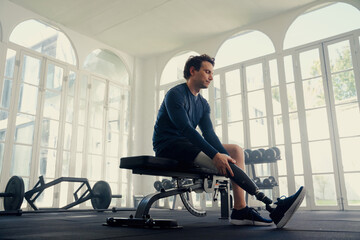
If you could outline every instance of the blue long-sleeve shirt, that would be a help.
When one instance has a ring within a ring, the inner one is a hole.
[[[198,147],[208,156],[212,159],[218,152],[228,154],[215,133],[210,118],[210,107],[207,101],[199,93],[196,97],[191,93],[186,83],[184,83],[174,87],[168,91],[160,108],[159,111],[154,129],[153,140],[153,148],[156,153],[160,152],[170,144],[179,139],[186,139]],[[203,136],[202,137],[196,129],[197,126],[199,126]]]

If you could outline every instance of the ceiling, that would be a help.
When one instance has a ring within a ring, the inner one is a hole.
[[[247,25],[265,20],[319,0],[189,0],[9,0],[12,2],[75,31],[104,43],[134,56],[143,57],[160,54],[177,49],[192,42],[198,42],[241,27]]]

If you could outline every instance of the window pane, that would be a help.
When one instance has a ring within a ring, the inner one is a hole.
[[[337,204],[337,196],[335,188],[335,183],[334,176],[333,174],[329,174],[327,175],[314,175],[313,178],[314,186],[315,204],[318,206],[336,206]]]
[[[119,87],[115,85],[111,84],[110,85],[109,90],[108,103],[109,107],[113,108],[120,109],[121,95],[121,91]]]
[[[331,73],[345,70],[352,69],[353,67],[351,54],[349,42],[348,40],[345,41],[339,42],[328,46],[328,47],[330,66]]]
[[[90,153],[101,154],[102,152],[103,141],[102,138],[102,131],[100,130],[94,129],[90,129],[89,134],[90,136],[89,141],[89,151]]]
[[[215,99],[217,99],[221,97],[220,81],[220,77],[219,75],[215,75],[213,78],[214,95]]]
[[[68,177],[69,175],[69,169],[70,165],[69,167],[70,161],[70,152],[68,151],[63,151],[63,155],[62,168],[61,174],[63,174],[60,176]]]
[[[21,84],[19,99],[18,111],[23,113],[27,113],[35,115],[37,107],[38,92],[38,88],[27,84]]]
[[[221,142],[222,140],[222,126],[220,125],[216,126],[215,127],[215,132]]]
[[[8,122],[8,117],[9,113],[6,111],[4,111],[0,110],[0,141],[5,141],[6,134]]]
[[[231,144],[236,144],[240,146],[244,146],[244,134],[243,127],[243,123],[242,121],[240,122],[232,123],[228,124],[228,131],[229,141],[227,141]]]
[[[61,91],[62,87],[63,77],[63,69],[53,64],[48,64],[47,76],[46,87],[48,89],[56,90],[57,91]]]
[[[61,93],[49,91],[47,89],[45,92],[44,109],[43,116],[47,118],[56,119],[54,120],[59,120],[60,114],[61,97]]]
[[[119,110],[109,109],[108,114],[108,127],[109,131],[114,132],[119,132],[120,130],[120,114]]]
[[[283,145],[282,146],[278,145],[276,146],[280,149],[281,155],[281,160],[276,162],[278,167],[278,172],[279,176],[283,176],[287,175],[286,163],[285,154],[285,149]]]
[[[86,106],[86,101],[81,99],[79,101],[79,106],[78,119],[78,123],[82,125],[86,124],[85,123]]]
[[[360,113],[358,103],[353,103],[355,104],[348,104],[337,106],[335,108],[336,112],[336,116],[338,127],[340,137],[344,137],[351,136],[360,135]]]
[[[25,47],[36,51],[49,56],[74,65],[76,64],[76,59],[74,51],[70,42],[68,38],[63,33],[49,25],[40,22],[35,20],[27,20],[17,25],[13,31],[10,36],[10,41]]]
[[[74,101],[74,97],[70,96],[67,97],[66,115],[66,122],[70,122],[70,124],[73,120],[74,107],[73,105]]]
[[[300,53],[300,58],[301,72],[302,79],[306,79],[319,76],[321,75],[320,61],[319,56],[319,51],[318,49],[314,49],[312,50]]]
[[[96,180],[101,179],[102,165],[102,157],[100,156],[92,155],[88,155],[88,165],[87,163],[88,168],[87,170],[89,179],[94,180]]]
[[[112,182],[118,182],[118,178],[119,170],[118,172],[119,166],[119,162],[117,158],[109,158],[109,156],[106,160],[106,175],[105,173],[106,178],[105,180]]]
[[[119,153],[119,145],[120,147],[119,139],[119,135],[118,133],[110,132],[107,137],[108,137],[107,142],[107,153],[105,153],[109,156],[112,156],[117,157]]]
[[[290,55],[285,57],[284,56],[284,61],[285,75],[286,81],[287,83],[294,82],[294,76],[293,65],[292,56]]]
[[[348,205],[353,206],[360,206],[360,190],[359,185],[360,173],[348,173],[350,174],[345,174],[345,179],[346,189],[347,195]]]
[[[266,115],[265,97],[264,90],[259,90],[261,91],[257,91],[248,93],[248,99],[249,117],[251,118],[255,118],[267,116]]]
[[[308,133],[308,137],[310,141],[313,140],[325,139],[329,138],[329,129],[327,113],[325,108],[321,108],[323,109],[310,110],[306,111],[307,127]]]
[[[307,109],[312,108],[325,106],[325,98],[323,85],[322,78],[316,78],[311,80],[303,81],[303,88],[304,94],[305,108]]]
[[[258,64],[254,65],[246,67],[246,73],[247,87],[247,91],[250,91],[263,88],[264,87],[263,72],[262,68],[262,64]]]
[[[295,176],[295,188],[298,189],[301,187],[299,186],[304,186],[304,177],[302,176]],[[304,199],[304,200],[300,206],[301,207],[306,207],[306,195]]]
[[[41,141],[41,146],[53,148],[56,148],[57,146],[58,138],[58,134],[59,122],[57,121],[46,119],[45,118],[42,122]]]
[[[71,146],[72,132],[72,124],[66,123],[65,124],[64,141],[63,148],[66,150],[70,150]]]
[[[231,95],[240,93],[241,92],[240,79],[240,73],[239,69],[228,72],[227,71],[225,75],[226,83],[226,91],[227,95]]]
[[[236,96],[229,97],[227,98],[228,116],[228,122],[240,120],[242,120],[242,102],[241,95],[234,95]]]
[[[70,71],[68,78],[68,95],[73,96],[75,95],[76,81],[75,83],[76,79],[76,73],[72,71]]]
[[[281,196],[285,195],[283,196],[289,196],[288,191],[288,185],[287,178],[285,177],[279,177],[278,179],[279,191],[279,195]]]
[[[321,141],[317,142],[310,142],[309,144],[311,165],[313,174],[314,173],[318,173],[333,172],[332,152],[331,150],[330,141]]]
[[[302,152],[301,144],[297,143],[299,144],[294,144],[292,145],[293,155],[294,173],[297,174],[302,174],[304,173],[303,169],[303,165]]]
[[[22,73],[22,77],[21,81],[25,83],[34,84],[32,85],[37,85],[39,84],[40,76],[41,61],[39,59],[28,56],[25,55],[24,57]]]
[[[14,72],[16,53],[17,52],[11,49],[8,49],[7,51],[5,67],[5,72],[4,76],[9,78],[13,78]]]
[[[357,99],[356,85],[355,80],[354,73],[351,69],[351,71],[342,72],[337,74],[334,74],[331,76],[334,94],[335,102],[336,104],[349,102],[356,101]]]
[[[267,146],[268,144],[268,136],[267,123],[266,118],[262,118],[260,119],[250,120],[250,128],[251,146],[254,147],[263,146]]]
[[[84,127],[82,126],[78,126],[77,144],[77,150],[78,152],[82,152],[83,150],[84,134]]]
[[[295,84],[293,83],[289,84],[287,84],[287,90],[288,104],[289,112],[293,112],[297,110],[297,104],[295,88]]]
[[[356,137],[354,138],[350,138],[340,139],[341,152],[342,160],[344,171],[360,171],[360,162],[358,158],[353,156],[357,156],[359,155],[360,137]],[[360,179],[359,177],[357,181],[359,181]]]
[[[1,103],[0,107],[8,109],[10,107],[10,103],[12,87],[12,81],[7,79],[4,79],[2,92]]]
[[[275,115],[281,114],[282,112],[281,107],[280,92],[279,87],[274,87],[271,89],[272,95],[273,112],[274,116]]]
[[[215,100],[215,124],[220,124],[222,123],[221,108],[221,100],[219,99],[217,100]]]
[[[4,158],[4,151],[5,149],[4,150],[4,146],[5,148],[4,143],[0,143],[0,172],[2,170],[2,166]]]
[[[293,143],[296,142],[300,142],[300,133],[299,122],[298,113],[291,113],[293,114],[289,114],[290,128],[291,135],[291,139]]]
[[[33,142],[34,129],[35,121],[35,117],[30,115],[18,113],[16,119],[15,139],[15,143],[32,144]]]
[[[270,76],[271,82],[271,86],[274,86],[279,85],[278,73],[277,62],[275,59],[270,61],[269,60]]]
[[[274,125],[275,137],[275,141],[277,145],[280,144],[284,144],[284,138],[283,121],[282,116],[277,116],[275,117],[274,118]]]
[[[32,155],[32,147],[30,146],[14,145],[13,148],[12,162],[11,169],[11,175],[28,176],[30,175],[31,155]]]
[[[55,174],[56,158],[56,150],[44,149],[42,149],[41,148],[40,153],[39,173],[39,174],[45,177],[46,178],[55,178]]]

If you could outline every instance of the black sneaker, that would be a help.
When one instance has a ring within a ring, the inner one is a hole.
[[[247,205],[246,207],[240,210],[233,209],[231,216],[230,223],[236,225],[268,225],[272,224],[272,220],[261,217],[259,213],[253,208],[249,208]]]
[[[277,206],[270,214],[270,218],[273,220],[277,227],[277,228],[281,228],[285,226],[299,207],[301,204],[305,196],[305,188],[302,186],[295,194],[289,197],[283,199],[279,198],[276,200],[279,200],[275,203]]]

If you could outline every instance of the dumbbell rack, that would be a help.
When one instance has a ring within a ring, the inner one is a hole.
[[[255,168],[256,163],[257,164],[276,163],[276,161],[281,160],[280,152],[278,148],[274,147],[267,150],[262,149],[251,151],[251,150],[245,154],[245,164],[249,166],[250,168],[251,174],[250,174],[259,189],[264,190],[273,190],[273,188],[278,186],[277,182],[273,176],[266,177],[262,176],[261,177],[257,176]],[[248,202],[248,193],[246,196],[246,202]],[[263,181],[260,180],[260,178],[263,178]],[[252,160],[250,154],[251,154],[253,158]],[[272,153],[275,152],[275,155]]]

